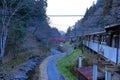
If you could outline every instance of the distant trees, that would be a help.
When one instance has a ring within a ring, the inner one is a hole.
[[[72,31],[71,27],[70,26],[67,30],[67,32],[66,36],[70,36],[71,31]]]
[[[83,22],[88,19],[88,17],[93,15],[96,10],[96,6],[94,2],[93,5],[88,9],[87,7],[86,12],[84,16],[83,21]]]

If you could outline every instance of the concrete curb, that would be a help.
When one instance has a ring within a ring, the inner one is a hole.
[[[40,71],[40,75],[39,80],[48,80],[47,70],[47,66],[49,59],[53,56],[50,56],[48,57],[41,63],[39,67]]]

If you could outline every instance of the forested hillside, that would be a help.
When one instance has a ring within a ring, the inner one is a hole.
[[[119,24],[120,22],[120,8],[119,4],[120,6],[120,1],[118,0],[97,0],[97,3],[96,4],[92,3],[94,4],[89,8],[87,9],[85,14],[83,18],[77,22],[76,23],[74,26],[74,29],[71,30],[75,33],[73,34],[81,35],[85,33],[95,32],[99,31],[103,31],[105,26],[112,24]],[[68,31],[70,31],[69,29]]]
[[[31,37],[32,36],[35,37],[35,39],[40,41],[40,40],[44,39],[48,40],[49,37],[60,37],[60,35],[57,29],[52,29],[49,25],[49,19],[46,14],[47,2],[46,0],[35,1],[33,0],[0,0],[0,13],[1,11],[0,18],[0,43],[0,59],[2,59],[5,55],[9,54],[8,53],[12,55],[18,53],[22,47],[22,45],[24,45],[26,41],[26,37]],[[29,43],[27,42],[27,44],[31,44]],[[27,36],[30,35],[32,35],[31,36]]]
[[[47,0],[0,0],[0,80],[2,75],[2,79],[7,80],[14,80],[15,76],[18,75],[19,75],[20,79],[24,74],[25,77],[24,73],[27,73],[27,70],[31,68],[29,68],[21,73],[20,72],[19,68],[21,68],[21,65],[25,63],[29,64],[30,66],[27,67],[35,66],[37,64],[33,65],[31,63],[27,63],[27,61],[31,60],[31,62],[38,57],[43,56],[45,56],[48,52],[51,46],[50,47],[49,38],[52,37],[60,37],[60,34],[57,29],[54,29],[49,26],[49,19],[46,14],[47,2]],[[32,60],[30,59],[34,59]],[[43,60],[43,57],[42,58]]]

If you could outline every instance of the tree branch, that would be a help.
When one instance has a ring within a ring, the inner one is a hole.
[[[9,24],[12,18],[19,9],[24,3],[24,0],[20,0],[15,9],[11,15],[8,19],[7,24],[6,22],[6,26],[9,26]]]

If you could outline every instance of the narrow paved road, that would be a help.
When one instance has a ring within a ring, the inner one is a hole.
[[[56,61],[60,58],[64,57],[66,54],[67,53],[63,53],[59,52],[59,54],[57,54],[50,58],[48,62],[48,69],[47,67],[48,72],[48,76],[49,80],[65,80],[63,76],[62,76],[58,70],[56,65]],[[69,49],[69,53],[73,52],[72,51],[72,49]],[[58,52],[57,50],[56,52]]]
[[[64,79],[58,70],[56,66],[56,60],[60,58],[65,56],[67,54],[57,54],[54,56],[50,58],[52,59],[49,59],[48,66],[47,70],[48,68],[48,76],[49,80],[64,80]]]
[[[55,54],[54,55],[47,57],[40,65],[40,80],[65,80],[63,76],[62,76],[58,70],[56,65],[56,61],[60,58],[61,58],[67,55],[73,51],[72,47],[71,49],[70,47],[66,53],[62,53],[57,50],[53,49],[51,49],[51,54]]]

